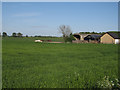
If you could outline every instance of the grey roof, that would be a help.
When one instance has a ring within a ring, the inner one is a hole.
[[[120,39],[120,32],[107,32],[109,35],[115,39]]]
[[[91,37],[97,38],[101,37],[101,35],[94,34],[90,36],[93,36]]]
[[[97,34],[93,34],[91,35],[87,35],[86,37],[98,38],[100,38],[102,36]]]

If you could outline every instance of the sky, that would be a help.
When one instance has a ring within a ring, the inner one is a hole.
[[[14,32],[21,32],[24,36],[27,35],[32,36],[36,35],[47,36],[60,36],[62,35],[59,31],[58,29],[60,25],[68,25],[70,26],[73,33],[86,32],[93,32],[91,31],[100,32],[114,31],[118,30],[118,2],[3,2],[2,5],[2,30],[3,32],[7,32],[8,35],[10,35]]]

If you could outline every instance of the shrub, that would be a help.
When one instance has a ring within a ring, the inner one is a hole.
[[[72,32],[68,38],[68,36],[64,37],[64,41],[67,42],[71,42],[72,44],[72,40],[75,40],[72,34]]]

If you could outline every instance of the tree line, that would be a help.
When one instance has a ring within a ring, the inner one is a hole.
[[[59,26],[59,31],[60,31],[60,33],[62,33],[63,35],[64,40],[66,40],[67,38],[71,36],[72,37],[72,32],[69,26],[66,25],[61,25],[61,26]],[[94,31],[93,32],[79,32],[79,34],[104,34],[105,32],[100,32],[98,33],[98,32],[94,32]],[[23,37],[23,34],[19,32],[19,33],[16,33],[14,32],[12,34],[11,37]],[[7,33],[5,32],[2,33],[2,36],[0,32],[0,36],[5,37],[8,36]],[[33,37],[52,37],[52,36],[40,36],[40,35],[35,35],[35,36],[33,36]],[[24,37],[28,37],[28,35],[25,36]],[[32,37],[32,36],[31,37]]]
[[[71,30],[70,26],[66,25],[60,25],[58,29],[63,36],[62,36],[64,40],[64,42],[72,42],[73,39],[74,41],[74,37]],[[79,34],[103,34],[106,32],[99,32],[99,33],[92,31],[94,32],[79,32]],[[19,32],[20,33],[17,33],[13,32],[11,36],[14,37],[23,37],[23,35],[23,34]],[[6,32],[3,32],[2,35],[3,37],[7,37],[8,36]],[[36,36],[30,36],[33,37],[53,37],[51,36],[40,36],[34,35]],[[24,37],[28,37],[28,35],[24,36]],[[1,35],[1,34],[0,33],[0,35]]]
[[[11,36],[7,36],[9,35],[5,32],[4,33],[3,31],[2,36],[0,32],[0,36],[5,37],[40,37],[49,38],[47,37],[52,38],[57,37],[55,36],[43,36],[39,35],[31,36],[25,35],[27,36],[23,36],[23,34],[19,32],[20,33],[17,33],[13,32]]]
[[[106,32],[96,32],[92,31],[94,32],[79,32],[79,34],[104,34]]]
[[[11,36],[14,37],[22,37],[23,35],[23,34],[19,32],[20,33],[17,33],[13,32]],[[2,35],[2,37],[7,37],[8,36],[6,32],[3,32]]]

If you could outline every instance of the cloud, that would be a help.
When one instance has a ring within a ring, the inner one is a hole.
[[[35,12],[28,12],[26,13],[19,13],[12,15],[15,17],[27,17],[38,16],[42,14]]]

